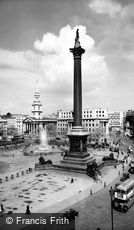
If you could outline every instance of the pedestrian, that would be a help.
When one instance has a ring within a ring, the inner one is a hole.
[[[30,213],[30,208],[28,204],[26,207],[26,213],[24,213],[30,215],[31,211]]]
[[[102,176],[100,174],[100,183],[102,183]]]
[[[72,177],[71,179],[71,183],[75,182],[74,181]]]
[[[2,202],[0,208],[1,208],[0,211],[2,214],[4,212],[4,208]]]

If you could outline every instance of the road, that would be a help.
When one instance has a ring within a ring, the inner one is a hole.
[[[111,208],[110,204],[111,198],[109,194],[110,185],[106,188],[91,196],[83,201],[82,201],[71,207],[78,211],[79,211],[79,215],[76,219],[76,230],[96,230],[98,226],[101,230],[111,230]],[[127,213],[122,213],[118,211],[114,210],[113,212],[114,220],[114,230],[133,230],[134,228],[134,204],[129,210]],[[119,181],[119,177],[111,184],[113,185],[117,182]],[[130,177],[134,179],[134,175],[130,174],[132,175]]]

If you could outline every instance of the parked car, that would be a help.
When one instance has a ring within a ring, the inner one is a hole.
[[[134,167],[130,167],[128,171],[129,173],[134,174]]]
[[[124,182],[125,181],[130,178],[130,177],[129,173],[123,173],[122,178],[121,176],[120,181]]]

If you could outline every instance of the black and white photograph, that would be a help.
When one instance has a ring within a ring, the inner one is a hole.
[[[0,230],[129,230],[134,230],[134,120],[134,29],[134,0],[0,0]]]

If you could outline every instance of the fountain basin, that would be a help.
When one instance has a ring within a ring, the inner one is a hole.
[[[24,155],[26,155],[31,156],[29,155],[33,156],[46,155],[52,153],[52,147],[46,146],[48,147],[45,147],[37,145],[38,146],[32,146],[26,147],[23,151]]]
[[[37,145],[33,146],[25,147],[23,151],[23,154],[27,156],[38,156],[43,155],[41,156],[45,155],[50,154],[62,153],[63,151],[56,146],[48,146],[44,147],[42,146]]]

